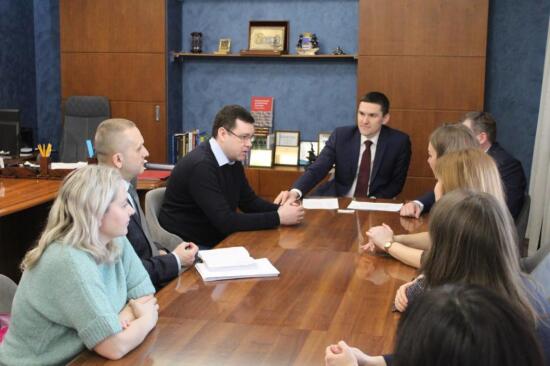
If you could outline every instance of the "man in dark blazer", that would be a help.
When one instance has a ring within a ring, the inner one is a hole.
[[[95,144],[98,161],[100,165],[110,166],[119,170],[127,185],[128,193],[128,203],[133,206],[135,213],[131,216],[128,228],[127,238],[130,242],[141,260],[153,283],[157,289],[172,279],[178,276],[182,269],[191,266],[194,262],[198,247],[192,243],[182,242],[171,252],[162,248],[161,243],[154,243],[151,238],[135,187],[130,182],[135,181],[138,175],[143,172],[145,160],[149,153],[145,147],[143,138],[139,130],[133,122],[123,119],[110,119],[102,122],[97,128],[95,138]]]
[[[392,198],[400,193],[404,185],[411,157],[411,143],[408,135],[399,131],[386,126],[390,119],[388,98],[380,92],[370,92],[360,100],[357,111],[357,125],[341,127],[335,129],[317,159],[293,185],[291,190],[281,192],[274,203],[283,203],[296,200],[305,195],[319,183],[335,164],[335,173],[334,178],[322,185],[315,191],[313,195],[334,196]]]
[[[497,131],[495,119],[488,112],[468,112],[462,120],[462,124],[469,128],[476,136],[480,144],[480,147],[495,160],[503,185],[505,192],[507,204],[510,212],[516,220],[523,206],[526,186],[526,178],[521,163],[511,155],[496,142]],[[431,208],[435,201],[434,191],[430,191],[415,200],[408,203],[401,209],[401,215],[418,217],[423,212],[428,212]]]

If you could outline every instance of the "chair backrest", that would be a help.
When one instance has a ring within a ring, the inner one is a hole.
[[[108,98],[101,96],[73,96],[68,98],[64,105],[64,119],[62,136],[60,148],[60,160],[63,162],[70,162],[85,161],[88,156],[87,149],[85,143],[88,139],[93,140],[98,125],[103,121],[110,118],[110,108]]]
[[[520,212],[515,222],[517,230],[520,247],[522,246],[526,236],[527,226],[529,217],[530,205],[531,200],[529,194],[526,194],[524,198],[524,202]]]
[[[172,251],[183,241],[180,237],[165,230],[160,224],[158,220],[158,217],[165,193],[166,187],[161,187],[147,192],[145,198],[145,213],[146,219],[150,233],[154,242],[161,244],[162,247]]]
[[[14,296],[17,288],[17,284],[12,280],[8,277],[0,274],[0,313],[10,313]]]

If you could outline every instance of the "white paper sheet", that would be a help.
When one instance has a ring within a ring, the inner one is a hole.
[[[58,162],[54,163],[51,163],[51,168],[52,170],[59,169],[77,169],[87,166],[87,162],[67,163],[63,163]]]
[[[303,207],[306,209],[320,209],[331,210],[338,209],[339,207],[337,198],[320,198],[318,199],[310,198],[308,199],[303,199]]]
[[[347,208],[350,209],[360,210],[375,211],[398,212],[404,204],[400,203],[398,204],[386,203],[368,202],[352,201]]]

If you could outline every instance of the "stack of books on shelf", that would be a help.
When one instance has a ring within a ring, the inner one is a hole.
[[[195,267],[205,282],[211,281],[243,278],[262,277],[275,277],[279,275],[279,272],[267,258],[256,259],[252,258],[247,250],[243,246],[233,247],[199,251],[198,256],[203,262],[195,265]]]
[[[173,134],[174,157],[174,161],[178,162],[177,161],[188,153],[190,152],[202,142],[206,140],[207,136],[206,132],[200,132],[196,129],[188,132],[178,133]]]

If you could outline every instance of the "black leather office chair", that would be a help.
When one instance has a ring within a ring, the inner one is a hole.
[[[89,139],[93,141],[97,126],[103,121],[110,118],[110,107],[108,98],[100,96],[72,96],[67,99],[64,106],[64,119],[62,137],[60,147],[60,160],[63,162],[70,162],[85,161],[88,156],[85,141]]]

